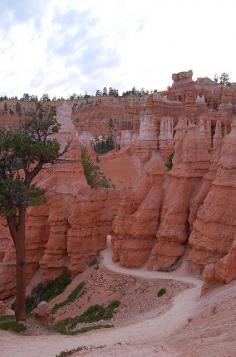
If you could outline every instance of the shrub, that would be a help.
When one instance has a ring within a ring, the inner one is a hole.
[[[167,169],[167,171],[170,171],[172,169],[173,165],[174,150],[167,158],[166,165],[165,165]]]
[[[108,320],[112,318],[115,310],[118,308],[121,303],[120,301],[116,300],[112,301],[106,308],[106,310],[103,317],[104,320]]]
[[[6,316],[1,316],[0,319],[0,328],[1,330],[5,330],[9,331],[18,332],[18,333],[23,331],[27,329],[26,328],[23,323],[16,322],[15,316],[8,315]]]
[[[106,177],[101,177],[103,178],[100,180],[100,186],[104,188],[110,188],[112,186],[108,179],[104,178]]]
[[[166,294],[166,289],[165,288],[161,288],[158,292],[157,294],[159,298],[160,297]]]
[[[89,323],[97,321],[102,320],[105,313],[105,308],[101,305],[97,304],[89,307],[83,314],[79,316],[78,321],[78,322],[83,323]],[[74,325],[72,322],[72,327],[73,329]]]
[[[85,282],[83,280],[69,295],[67,298],[67,299],[60,303],[54,305],[52,311],[53,314],[60,308],[74,301],[80,296],[82,295],[84,286],[85,286]]]
[[[54,325],[54,329],[58,332],[64,334],[74,334],[80,332],[81,334],[81,330],[72,331],[76,326],[79,323],[91,323],[96,322],[102,320],[110,320],[113,316],[115,311],[118,307],[120,305],[120,301],[115,300],[110,303],[105,307],[102,305],[97,304],[95,305],[90,306],[84,313],[79,316],[78,316],[71,318],[67,318],[59,321]],[[102,324],[100,328],[104,327],[102,326]]]
[[[103,139],[101,140],[97,140],[93,145],[95,152],[99,154],[104,154],[114,149],[115,147],[115,145],[114,140],[112,135],[110,136],[101,138]]]
[[[81,146],[81,158],[84,174],[87,182],[90,187],[95,188],[97,181],[98,176],[99,174],[99,170],[98,166],[94,165],[94,164],[91,159],[88,151],[86,147],[85,146]]]
[[[109,188],[113,187],[112,183],[108,180],[100,170],[98,166],[93,163],[91,159],[88,151],[86,147],[85,146],[81,146],[81,158],[84,174],[87,182],[89,186],[93,188],[98,187]],[[99,163],[99,159],[97,155],[96,160]]]
[[[71,283],[71,278],[69,274],[70,273],[65,272],[59,276],[54,280],[38,284],[37,286],[32,289],[31,295],[26,297],[26,313],[30,313],[41,301],[49,301],[64,291],[67,285]],[[12,306],[13,310],[15,306],[15,304],[14,303]]]

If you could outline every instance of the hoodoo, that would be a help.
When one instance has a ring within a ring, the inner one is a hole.
[[[44,278],[54,278],[66,269],[74,274],[84,270],[92,257],[105,247],[107,234],[112,234],[113,260],[126,267],[138,267],[146,264],[149,270],[173,270],[184,262],[192,273],[201,273],[206,282],[213,281],[228,282],[236,278],[236,267],[234,263],[236,219],[233,215],[235,202],[236,136],[235,120],[236,106],[236,86],[227,87],[205,78],[192,79],[192,70],[172,75],[173,83],[168,90],[138,97],[97,97],[61,103],[56,102],[58,122],[62,125],[56,137],[62,145],[71,142],[71,148],[54,168],[48,166],[40,176],[37,183],[47,191],[47,204],[28,209],[26,238],[27,256],[27,282],[40,269]],[[0,299],[6,298],[14,293],[14,249],[4,220],[1,220]],[[96,189],[89,187],[80,154],[82,147],[86,147],[92,160],[98,160]],[[96,152],[96,144],[103,148],[109,136],[114,141],[113,151],[102,155]],[[8,124],[17,127],[17,112]],[[6,114],[0,113],[4,120]]]

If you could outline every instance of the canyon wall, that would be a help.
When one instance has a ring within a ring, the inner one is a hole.
[[[149,153],[140,157],[143,164],[143,174],[136,188],[126,196],[113,223],[112,243],[113,247],[113,259],[126,267],[136,267],[145,265],[152,270],[168,271],[176,269],[184,260],[187,264],[190,272],[194,274],[202,274],[203,279],[207,282],[215,281],[228,282],[236,277],[235,251],[235,236],[236,220],[233,216],[235,202],[234,189],[234,171],[236,163],[236,157],[234,151],[236,141],[235,134],[236,111],[235,90],[218,85],[207,79],[192,80],[192,73],[185,72],[173,77],[173,86],[167,91],[156,96],[161,103],[180,102],[182,106],[178,115],[169,115],[159,118],[154,114],[150,115],[150,99],[146,101],[148,115],[143,117],[148,123],[143,126],[141,117],[140,131],[146,131],[139,137],[148,138],[150,151],[146,150],[147,145],[145,140],[138,145],[135,154],[138,156],[144,152]],[[160,195],[151,194],[155,203],[153,207],[148,201],[150,194],[150,188],[147,183],[147,173],[145,169],[151,163],[158,165],[159,158],[153,159],[158,152],[162,155],[162,164],[166,164],[167,170],[160,177],[156,176],[153,182],[153,187],[157,184]],[[173,158],[172,167],[168,168],[168,158],[172,152]],[[152,143],[156,132],[156,148]],[[145,214],[150,209],[147,220],[145,222]],[[155,214],[150,213],[154,207]],[[143,230],[142,221],[146,223]],[[154,124],[151,124],[154,116]]]
[[[61,124],[63,130],[56,136],[62,148],[66,145],[67,141],[71,141],[70,149],[58,164],[46,167],[37,179],[37,184],[46,190],[47,204],[30,208],[27,211],[26,234],[26,278],[28,283],[37,271],[41,272],[41,280],[53,279],[67,269],[73,274],[83,271],[100,250],[105,248],[107,235],[111,233],[112,222],[116,214],[119,197],[118,193],[113,189],[100,188],[96,189],[91,189],[86,182],[80,158],[80,145],[79,138],[71,121],[71,105],[64,104],[58,110],[58,120]],[[15,250],[5,221],[1,219],[0,226],[0,299],[13,295],[15,290]]]
[[[207,283],[214,281],[228,282],[236,277],[236,242],[235,238],[236,220],[234,215],[236,200],[235,194],[236,146],[236,88],[219,85],[207,78],[192,79],[192,71],[173,74],[173,84],[168,90],[141,97],[99,97],[54,103],[57,108],[57,118],[61,125],[61,132],[56,136],[63,148],[69,140],[72,147],[55,166],[48,165],[38,177],[37,183],[46,190],[47,201],[45,205],[28,209],[26,231],[27,265],[27,282],[39,271],[43,279],[52,279],[66,269],[75,274],[84,270],[94,256],[106,246],[106,236],[112,234],[113,260],[127,267],[137,267],[145,265],[148,269],[169,271],[175,269],[185,260],[192,274],[200,274]],[[4,219],[0,223],[0,300],[15,293],[15,257],[14,248]],[[86,146],[91,158],[99,167],[101,174],[111,183],[110,188],[98,187],[94,189],[88,186],[84,173],[80,155],[81,145]],[[104,155],[97,155],[91,145],[92,139],[104,135],[113,137],[116,149]],[[15,113],[11,124],[16,127],[18,118]],[[1,123],[2,128],[7,126],[5,118]],[[4,118],[10,114],[0,113]]]

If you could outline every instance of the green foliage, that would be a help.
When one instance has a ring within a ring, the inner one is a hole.
[[[15,316],[7,315],[5,316],[0,316],[0,329],[2,330],[6,330],[16,332],[21,332],[25,330],[26,328],[24,325],[24,324],[16,322]]]
[[[28,188],[24,183],[21,178],[17,178],[14,180],[9,179],[5,179],[0,176],[0,214],[4,216],[9,217],[16,215],[18,209],[23,205],[24,207],[33,206],[40,204],[45,202],[44,192],[45,191],[34,185]],[[9,201],[9,196],[12,198]]]
[[[87,182],[90,187],[95,188],[97,181],[98,174],[99,168],[93,163],[91,159],[88,151],[86,147],[85,146],[81,146],[81,158],[84,174]]]
[[[92,161],[88,151],[86,147],[85,146],[81,146],[81,158],[84,174],[87,182],[89,186],[93,188],[100,187],[109,188],[113,187],[112,183],[103,175],[99,168],[99,166],[95,165]]]
[[[173,165],[173,163],[174,151],[167,157],[166,166],[167,170],[170,171],[172,169]]]
[[[222,85],[231,86],[230,77],[227,73],[223,72],[220,76],[217,74],[215,74],[214,79],[215,82],[220,84]]]
[[[46,163],[54,163],[56,159],[60,156],[59,149],[59,144],[55,139],[51,139],[51,135],[55,134],[59,130],[60,126],[57,122],[55,116],[54,108],[44,109],[40,106],[37,106],[37,110],[29,116],[25,117],[21,121],[18,130],[8,129],[4,129],[0,130],[0,214],[7,217],[19,216],[20,210],[29,206],[37,205],[44,202],[44,191],[32,184],[32,180],[41,170]]]
[[[122,96],[141,96],[148,95],[149,93],[149,91],[145,91],[143,87],[141,90],[137,90],[134,86],[132,89],[122,93]]]
[[[57,332],[65,334],[70,334],[79,333],[77,332],[81,330],[72,331],[77,325],[79,323],[91,323],[96,322],[102,320],[110,320],[113,316],[115,312],[115,310],[119,307],[120,303],[120,301],[115,300],[110,303],[105,307],[102,305],[97,304],[95,305],[90,306],[84,313],[79,316],[74,317],[72,318],[68,318],[58,321],[54,326],[54,328]],[[105,326],[100,326],[103,327]]]
[[[60,303],[54,305],[52,311],[53,314],[60,308],[72,302],[73,302],[79,297],[83,294],[83,289],[85,285],[85,283],[83,280],[70,294],[67,298],[67,299]]]
[[[112,318],[115,310],[120,306],[121,302],[117,300],[112,301],[110,304],[109,303],[105,310],[105,312],[103,316],[104,321],[105,320],[108,320]]]
[[[102,320],[106,309],[101,305],[97,304],[89,307],[83,314],[79,316],[78,321],[78,322],[83,323],[89,323]],[[71,324],[72,328],[73,328],[76,326],[77,322],[76,320]]]
[[[114,139],[112,135],[110,136],[101,138],[103,139],[101,140],[96,140],[94,144],[93,145],[95,152],[99,154],[104,154],[114,149],[115,148]]]
[[[68,297],[67,301],[68,303],[72,302],[76,300],[78,296],[81,296],[82,291],[85,286],[85,282],[83,280],[70,294]]]
[[[72,280],[69,274],[70,273],[64,273],[58,277],[54,280],[44,283],[38,285],[36,289],[32,291],[34,293],[39,296],[40,296],[41,301],[49,301],[55,297],[55,296],[60,295],[71,282]]]
[[[112,185],[110,181],[105,177],[102,177],[100,181],[100,186],[104,188],[110,188]]]
[[[58,277],[54,280],[41,283],[32,289],[32,292],[30,296],[27,296],[26,301],[26,312],[29,313],[41,302],[44,301],[49,301],[55,297],[63,292],[67,286],[67,285],[71,283],[71,278],[69,274],[68,273],[64,273]],[[14,304],[13,307],[14,309]]]
[[[166,289],[164,288],[162,288],[158,291],[157,296],[160,297],[166,294]]]

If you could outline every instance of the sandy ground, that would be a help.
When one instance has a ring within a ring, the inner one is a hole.
[[[236,357],[236,281],[234,281],[229,284],[220,286],[201,298],[201,299],[194,309],[192,319],[184,328],[178,329],[172,336],[165,339],[164,343],[180,353],[181,357]]]
[[[19,357],[27,356],[34,357],[41,357],[43,351],[44,357],[52,357],[64,350],[72,349],[82,345],[85,346],[106,346],[104,350],[98,350],[105,356],[117,356],[121,355],[130,356],[153,356],[161,356],[166,357],[179,355],[163,345],[158,343],[161,339],[168,336],[176,330],[187,323],[188,319],[192,316],[194,303],[199,299],[201,284],[199,280],[187,277],[181,277],[176,274],[168,273],[150,272],[143,269],[130,270],[122,267],[112,262],[111,257],[111,247],[108,248],[102,252],[103,265],[114,272],[121,274],[148,279],[170,279],[194,284],[195,287],[183,291],[175,297],[171,308],[165,313],[160,316],[153,316],[148,319],[141,320],[127,326],[115,327],[111,329],[101,330],[98,332],[92,332],[85,335],[73,336],[50,335],[48,336],[18,336],[5,332],[1,333],[0,340],[0,356]],[[110,352],[106,352],[107,348],[110,348]],[[89,351],[90,355],[95,352]]]
[[[194,278],[180,275],[186,270],[182,268],[175,272],[169,273],[150,272],[143,269],[126,269],[112,262],[111,257],[111,248],[109,247],[101,253],[102,260],[101,264],[107,269],[111,270],[113,274],[117,274],[117,286],[125,281],[132,284],[135,289],[138,280],[138,289],[142,287],[142,282],[149,283],[150,292],[154,279],[160,286],[172,279],[176,282],[180,281],[190,284],[194,287],[183,290],[172,299],[167,311],[161,313],[156,307],[139,315],[139,319],[131,318],[127,324],[118,325],[111,329],[101,330],[83,335],[71,336],[64,336],[56,334],[31,336],[20,336],[2,331],[0,337],[0,357],[41,357],[42,353],[46,357],[54,357],[62,351],[74,349],[80,346],[91,347],[87,350],[74,353],[74,357],[147,357],[236,357],[236,281],[215,288],[206,295],[200,298],[200,294],[202,282]],[[106,283],[109,290],[114,288],[107,279]],[[98,274],[98,282],[102,277]],[[104,279],[99,283],[104,285]],[[162,284],[159,279],[164,279]]]
[[[115,326],[128,325],[140,320],[140,316],[145,319],[161,315],[171,308],[173,299],[179,293],[192,286],[191,284],[171,280],[155,279],[145,279],[128,275],[115,273],[110,271],[106,268],[102,267],[97,270],[94,266],[86,270],[86,271],[78,275],[62,294],[51,301],[51,308],[55,304],[64,301],[69,294],[82,282],[85,282],[85,286],[80,297],[76,301],[61,308],[54,315],[54,322],[70,317],[74,317],[83,313],[89,306],[97,304],[107,305],[112,301],[117,300],[121,303],[119,307],[111,320],[95,323],[99,325],[109,323]],[[165,289],[167,293],[158,298],[158,290]],[[92,324],[77,324],[76,329],[84,327]]]

